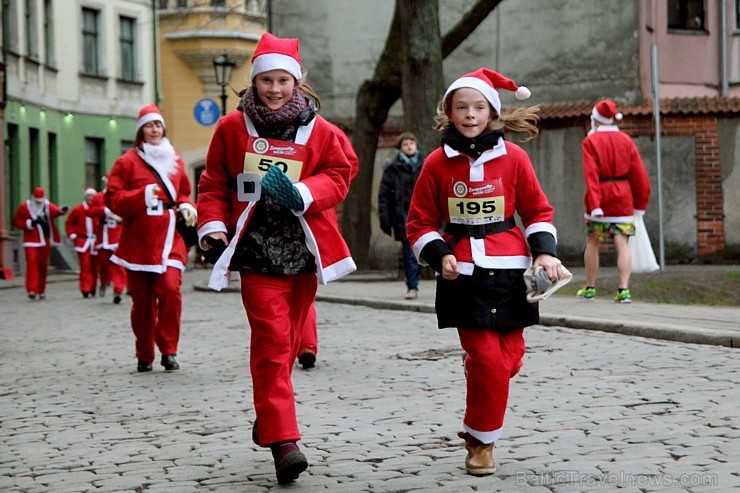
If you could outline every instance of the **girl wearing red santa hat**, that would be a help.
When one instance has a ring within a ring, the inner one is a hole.
[[[445,93],[435,120],[442,133],[442,145],[427,157],[415,188],[408,217],[407,235],[420,263],[431,265],[439,275],[437,279],[436,309],[439,328],[456,327],[463,350],[467,384],[466,408],[463,423],[467,454],[465,465],[468,473],[474,475],[492,474],[496,468],[493,458],[493,444],[502,434],[510,380],[520,370],[525,347],[522,328],[538,322],[538,306],[527,302],[523,273],[529,266],[542,267],[551,281],[561,276],[561,264],[556,255],[556,230],[553,224],[553,210],[541,188],[530,160],[522,148],[505,139],[504,130],[526,133],[530,139],[538,134],[536,106],[503,113],[497,89],[513,90],[520,99],[528,97],[529,91],[494,71],[483,68],[455,80]],[[520,216],[524,231],[515,224],[514,213]]]
[[[52,246],[61,244],[60,236],[54,219],[67,213],[69,207],[65,206],[60,207],[46,199],[44,189],[36,186],[31,197],[19,206],[14,216],[13,225],[23,231],[23,243],[27,266],[26,275],[26,286],[28,297],[34,300],[38,295],[39,299],[44,299],[48,267],[48,260]]]
[[[278,483],[283,484],[293,481],[308,467],[308,461],[295,443],[300,439],[291,376],[305,322],[317,289],[317,282],[326,283],[347,274],[356,268],[339,230],[333,208],[346,197],[351,174],[351,166],[328,122],[319,116],[311,98],[319,100],[305,82],[301,71],[298,39],[283,39],[266,32],[261,38],[252,59],[251,86],[242,93],[239,108],[222,118],[215,129],[198,189],[199,237],[207,257],[215,262],[209,286],[218,290],[227,285],[230,270],[240,272],[242,300],[251,330],[250,361],[256,418],[253,430],[254,442],[272,450]]]
[[[72,240],[78,256],[80,268],[79,279],[79,289],[85,299],[91,295],[95,297],[97,280],[96,243],[96,227],[94,219],[88,216],[92,201],[98,192],[92,188],[86,188],[83,195],[84,201],[72,209],[65,223],[67,235]]]
[[[136,341],[137,369],[140,373],[151,371],[155,355],[155,343],[161,354],[161,365],[168,371],[180,369],[175,357],[178,347],[182,306],[181,288],[182,276],[187,260],[187,250],[184,240],[174,227],[179,213],[190,226],[196,223],[196,208],[190,200],[191,187],[183,162],[165,135],[165,121],[157,106],[152,104],[141,109],[137,123],[134,147],[119,157],[108,175],[108,183],[104,198],[105,204],[113,213],[122,218],[122,229],[119,244],[110,261],[125,267],[132,299],[131,322]]]

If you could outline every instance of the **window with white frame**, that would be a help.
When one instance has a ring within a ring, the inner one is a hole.
[[[226,0],[211,0],[210,4],[211,4],[212,7],[226,7]]]
[[[26,55],[33,60],[39,60],[39,46],[38,23],[37,9],[35,0],[25,0],[25,22],[26,44]]]
[[[668,30],[698,31],[707,31],[705,23],[706,9],[705,0],[667,0],[667,4]]]
[[[135,81],[137,76],[136,69],[136,47],[135,43],[136,23],[136,19],[124,16],[120,16],[119,20],[120,34],[119,40],[120,46],[121,79],[127,81]]]
[[[18,12],[17,9],[17,0],[2,0],[2,34],[3,48],[11,52],[18,53],[18,34],[17,21],[16,17]]]
[[[101,71],[99,55],[100,51],[99,26],[99,18],[100,14],[98,10],[87,8],[82,8],[82,33],[83,41],[82,45],[83,51],[83,73],[90,75],[102,75]]]
[[[44,61],[47,66],[54,67],[56,66],[54,34],[54,21],[53,0],[44,0],[44,18],[43,22],[44,48],[45,57]]]

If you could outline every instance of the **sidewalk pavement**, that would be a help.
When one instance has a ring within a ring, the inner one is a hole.
[[[618,304],[613,302],[610,296],[590,301],[555,294],[540,304],[540,325],[603,331],[657,339],[740,348],[740,307],[721,307],[701,305],[683,305],[648,303],[637,300],[630,304]],[[338,281],[318,287],[317,301],[359,305],[381,309],[418,311],[424,313],[434,313],[435,281],[426,279],[420,282],[419,297],[415,300],[405,300],[405,283],[397,279],[396,272],[355,272]],[[689,272],[698,269],[738,270],[738,266],[718,265],[678,265],[666,267],[666,272]],[[196,278],[195,287],[205,291],[210,270],[197,269],[188,271],[187,276]],[[49,276],[48,282],[68,282],[77,280],[77,273],[58,272]],[[12,280],[0,280],[0,289],[21,288],[25,285],[22,277]],[[578,285],[585,281],[584,268],[571,268],[574,277],[571,284]],[[616,268],[600,268],[600,277],[616,276]]]
[[[610,296],[590,301],[556,294],[540,303],[540,325],[604,331],[664,340],[724,346],[736,348],[740,347],[740,307],[720,307],[701,305],[683,305],[648,303],[637,300],[630,304],[616,304]],[[339,281],[319,286],[317,301],[352,304],[384,309],[405,310],[434,313],[435,280],[421,281],[418,299],[409,301],[405,300],[405,282],[395,279],[395,273],[353,273]],[[666,272],[689,272],[693,269],[709,269],[738,270],[738,266],[681,266],[667,266]],[[585,282],[585,272],[583,268],[572,268],[573,277],[572,285],[579,285]],[[605,277],[616,275],[616,268],[602,268],[599,275]]]

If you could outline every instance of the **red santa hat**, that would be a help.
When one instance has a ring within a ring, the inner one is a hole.
[[[137,122],[136,127],[136,131],[146,124],[153,121],[157,121],[161,122],[163,128],[165,128],[165,122],[160,110],[159,109],[156,104],[151,104],[142,108],[139,113]]]
[[[252,64],[250,74],[250,80],[254,80],[257,75],[264,72],[280,69],[284,70],[290,74],[300,83],[302,76],[300,61],[299,42],[299,38],[280,38],[266,31],[261,37],[258,43],[254,54],[251,60]]]
[[[83,196],[86,197],[89,195],[95,195],[97,192],[94,188],[90,187],[86,187],[84,191]]]
[[[622,113],[618,112],[616,105],[613,101],[607,99],[599,102],[593,107],[592,114],[593,119],[603,124],[613,124],[614,119],[621,120],[623,117]]]
[[[41,187],[35,187],[33,191],[33,198],[38,199],[43,199],[45,195],[45,190]]]
[[[480,91],[490,103],[499,116],[501,112],[501,104],[497,89],[505,89],[514,92],[517,99],[523,100],[529,98],[531,93],[526,87],[518,86],[510,79],[492,70],[485,68],[480,68],[474,72],[464,75],[453,82],[448,88],[443,98],[443,104],[447,99],[455,90],[462,88],[471,88]]]

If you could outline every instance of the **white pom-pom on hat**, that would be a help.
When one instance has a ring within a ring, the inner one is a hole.
[[[606,99],[598,102],[592,109],[592,115],[593,119],[602,124],[609,125],[613,124],[614,119],[621,120],[623,117],[622,113],[618,111],[615,103],[611,100]]]
[[[531,96],[531,92],[527,87],[523,86],[519,86],[517,90],[515,92],[515,97],[520,100],[523,100],[528,98]]]

